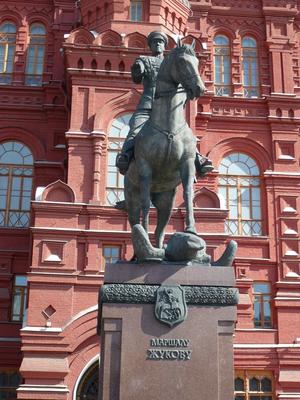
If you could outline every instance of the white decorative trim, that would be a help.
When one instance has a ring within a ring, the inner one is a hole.
[[[298,399],[300,398],[300,392],[296,392],[292,393],[278,393],[278,397],[279,399],[281,398]]]
[[[90,307],[86,309],[81,311],[78,313],[68,321],[66,325],[63,326],[62,330],[64,330],[75,321],[85,315],[98,310],[98,304],[95,305]]]
[[[77,379],[74,387],[73,396],[73,400],[76,400],[78,387],[81,380],[86,371],[89,369],[92,364],[96,362],[97,358],[99,361],[99,366],[100,364],[100,354],[99,354],[95,356],[88,362],[80,373]]]
[[[262,349],[267,348],[265,349],[272,348],[276,349],[279,348],[300,348],[300,344],[234,344],[234,348],[237,349]]]
[[[65,132],[67,133],[65,134],[75,134],[79,136],[86,135],[90,136],[91,134],[90,132],[86,131],[75,131],[69,130]]]
[[[101,230],[92,229],[94,230],[87,229],[71,228],[63,228],[59,227],[55,228],[46,226],[44,227],[40,227],[42,226],[36,227],[31,227],[31,228],[37,231],[39,230],[43,230],[47,229],[49,231],[58,231],[75,232],[79,232],[100,233],[115,233],[119,235],[122,234],[131,234],[131,231],[127,231]],[[66,202],[51,202],[47,201],[47,204],[58,204],[62,205],[63,204],[70,205],[70,203]],[[71,206],[77,205],[80,203],[71,203]],[[149,232],[150,234],[153,233],[154,235],[154,232]],[[83,202],[82,205],[84,204]]]
[[[287,250],[284,255],[284,256],[289,257],[298,257],[299,254],[295,251],[293,250]]]
[[[67,276],[78,277],[78,275],[74,275],[73,273],[61,272],[53,272],[45,271],[47,272],[41,271],[37,271],[39,272],[34,271],[30,271],[30,275],[38,275],[61,276]],[[86,276],[85,274],[84,277]]]
[[[288,213],[296,213],[296,211],[293,207],[287,206],[288,207],[284,207],[283,212]]]
[[[270,120],[275,120],[273,121],[277,120],[281,121],[281,120],[289,122],[295,122],[300,120],[300,118],[298,117],[292,117],[280,116],[282,117],[273,116],[269,115],[268,118]]]
[[[52,201],[48,201],[47,199],[47,204],[58,204],[58,205],[62,204],[66,205],[70,205],[70,202],[64,202]],[[86,203],[72,202],[71,204],[72,206],[77,205],[82,206],[88,204]],[[32,200],[31,203],[40,203],[44,204],[46,202],[39,200]],[[33,227],[36,229],[39,227]],[[56,228],[59,229],[64,229],[62,228]]]
[[[281,160],[295,160],[295,157],[288,155],[283,155],[283,154],[279,156],[278,159]]]
[[[296,94],[292,93],[288,93],[276,92],[271,92],[271,94],[272,95],[268,97],[270,98],[269,99],[273,98],[271,96],[274,95],[278,95],[286,97],[292,97],[296,98],[297,97]]]
[[[268,170],[264,172],[264,175],[267,176],[271,175],[286,176],[299,177],[300,175],[300,173],[296,172],[280,172]]]
[[[96,130],[98,129],[94,130],[91,132],[91,135],[96,135],[107,136],[107,133],[106,132],[102,130]]]
[[[82,71],[83,72],[90,72],[97,73],[97,72],[109,74],[113,73],[122,75],[126,75],[130,76],[131,74],[130,72],[115,70],[108,70],[98,69],[80,68],[67,68],[67,71],[72,72]]]
[[[292,278],[300,278],[299,274],[298,274],[295,272],[292,271],[288,272],[285,276],[285,277]]]
[[[239,331],[254,332],[277,332],[277,329],[273,329],[265,328],[266,329],[260,328],[238,328],[234,330],[236,331],[235,332]]]
[[[284,235],[293,235],[298,234],[296,233],[298,232],[293,229],[287,229],[284,231]],[[293,211],[295,211],[294,209]]]
[[[299,301],[300,299],[300,297],[291,297],[277,296],[279,297],[275,297],[274,300],[282,300],[295,301]]]
[[[26,326],[19,331],[24,332],[47,332],[58,333],[62,332],[62,328],[46,327],[42,327]]]
[[[35,196],[35,200],[38,201],[42,201],[42,195],[45,189],[45,186],[38,186],[36,189]]]
[[[21,384],[18,389],[17,387],[17,392],[54,392],[65,393],[69,393],[70,391],[66,385],[43,385],[25,384]]]

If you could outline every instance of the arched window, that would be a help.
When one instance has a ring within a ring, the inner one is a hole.
[[[45,46],[46,40],[46,31],[44,25],[40,23],[35,23],[30,26],[30,38],[29,45],[27,51],[27,58],[26,69],[25,84],[31,86],[40,86],[42,83],[42,78],[44,67]]]
[[[244,37],[242,41],[242,55],[243,77],[243,81],[244,97],[259,97],[259,88],[258,65],[258,59],[257,44],[254,38],[248,37]]]
[[[226,223],[226,232],[232,235],[262,235],[261,206],[260,172],[255,160],[243,153],[232,153],[222,159],[219,168],[220,177],[219,178],[219,194],[223,203],[223,206],[229,209],[229,217]]]
[[[14,141],[8,141],[0,144],[0,227],[26,227],[29,225],[30,215],[30,203],[32,191],[33,167],[33,157],[29,148],[22,143]]]
[[[79,383],[78,389],[76,395],[76,400],[97,400],[98,398],[99,372],[99,362],[97,361],[90,366],[84,374],[82,378]]]
[[[214,74],[215,94],[218,96],[230,96],[232,92],[231,79],[231,68],[230,41],[226,36],[222,35],[217,35],[214,40]]]
[[[271,372],[266,370],[262,371],[252,371],[243,370],[239,371],[236,371],[236,375],[234,384],[235,388],[234,393],[234,400],[273,400],[275,397],[274,392],[273,377]]]
[[[128,113],[120,116],[113,120],[108,132],[108,163],[106,195],[106,203],[110,205],[115,205],[116,202],[124,199],[124,178],[118,171],[115,165],[117,155],[120,151],[122,147],[124,141],[129,131],[129,121],[132,114]]]
[[[0,27],[0,84],[10,84],[12,80],[16,42],[16,27],[14,23],[8,21],[3,23]]]

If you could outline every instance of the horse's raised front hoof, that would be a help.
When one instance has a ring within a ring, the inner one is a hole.
[[[185,232],[188,233],[189,233],[193,234],[198,235],[196,230],[194,226],[190,226],[192,227],[186,227]]]
[[[149,239],[148,235],[144,228],[139,224],[135,224],[132,229],[132,241],[134,249],[135,254],[138,262],[140,263],[149,262],[161,262],[165,256],[165,249],[154,248],[151,243]]]

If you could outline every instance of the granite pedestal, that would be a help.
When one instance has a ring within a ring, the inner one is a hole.
[[[213,267],[194,264],[190,266],[157,264],[119,264],[106,265],[105,281],[99,296],[99,333],[101,337],[101,355],[99,399],[104,400],[217,400],[233,399],[233,346],[232,339],[236,315],[237,291],[232,267]],[[184,293],[187,314],[184,320],[172,326],[157,319],[155,312],[157,293],[162,284],[166,289],[180,286]]]

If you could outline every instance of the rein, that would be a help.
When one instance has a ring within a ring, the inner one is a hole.
[[[179,75],[179,79],[182,87],[178,88],[179,83],[177,83],[177,88],[170,90],[164,90],[160,91],[156,90],[155,91],[154,99],[157,99],[167,97],[171,97],[177,94],[182,93],[187,93],[187,97],[183,106],[184,108],[188,99],[188,92],[195,78],[196,78],[200,75],[198,73],[190,74],[185,73],[185,75],[182,70],[178,71]],[[151,122],[149,121],[154,129],[159,132],[165,135],[168,141],[168,145],[166,157],[166,163],[168,163],[170,158],[172,146],[173,141],[175,136],[183,129],[187,126],[186,122],[179,128],[174,132],[167,130],[161,129]],[[163,81],[164,75],[165,70],[158,77],[156,84],[156,89],[158,81]],[[170,61],[169,60],[165,69],[170,65]],[[165,82],[169,80],[167,79]]]
[[[161,97],[168,97],[174,95],[172,94],[185,93],[187,92],[186,89],[182,88],[183,89],[175,89],[167,91],[162,91],[159,93],[156,92],[154,98],[157,99]]]
[[[165,97],[170,97],[177,94],[183,93],[187,93],[189,91],[183,87],[179,89],[178,88],[171,90],[160,91],[160,92],[155,91],[154,99],[157,99]],[[188,88],[189,86],[189,81],[193,78],[199,76],[196,74],[194,74],[185,79],[182,85],[187,87]],[[184,108],[188,100],[188,95],[185,101],[184,106]]]

